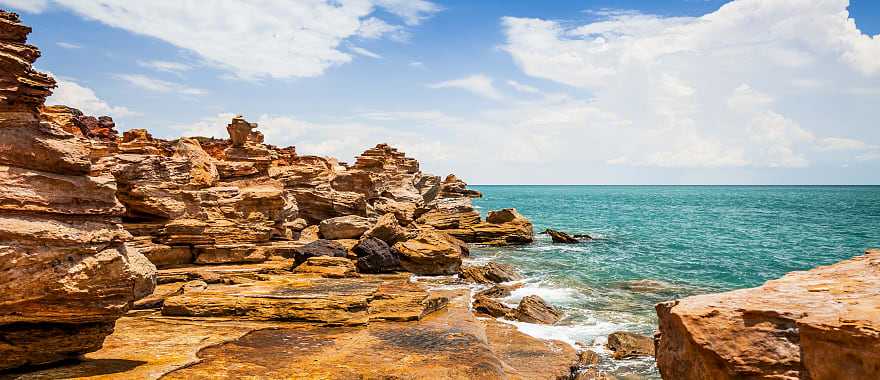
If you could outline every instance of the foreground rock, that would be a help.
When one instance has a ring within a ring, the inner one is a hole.
[[[454,274],[459,270],[463,258],[467,253],[465,245],[456,239],[432,228],[423,228],[411,239],[394,244],[392,250],[399,258],[401,267],[412,273],[426,275],[445,275]]]
[[[640,356],[654,356],[654,343],[652,338],[632,333],[619,331],[608,335],[606,347],[613,352],[612,357],[615,359],[621,359]]]
[[[353,215],[332,218],[322,221],[319,226],[319,231],[321,236],[326,239],[358,239],[368,230],[373,226],[373,222],[366,218]]]
[[[21,24],[17,15],[0,10],[0,140],[0,370],[25,365],[37,365],[63,360],[100,349],[105,337],[112,332],[115,321],[127,311],[132,302],[151,293],[155,285],[155,267],[133,247],[125,244],[131,237],[118,222],[124,209],[116,198],[116,183],[112,177],[104,175],[91,176],[90,147],[88,140],[66,130],[53,122],[40,122],[38,109],[56,84],[51,77],[33,70],[31,64],[41,55],[36,48],[24,43],[30,28]]]
[[[386,273],[396,271],[401,269],[400,261],[397,255],[393,253],[387,243],[377,238],[368,238],[360,241],[354,246],[352,250],[358,257],[356,266],[359,273]]]
[[[534,295],[523,297],[513,315],[515,319],[524,322],[540,324],[554,324],[562,318],[562,313],[552,306],[548,305],[541,297]]]
[[[851,379],[880,379],[880,297],[880,250],[869,250],[862,256],[803,272],[793,272],[756,288],[690,297],[657,305],[660,334],[657,343],[657,364],[663,377],[671,379]]]
[[[331,327],[291,322],[232,320],[223,318],[205,319],[175,318],[146,313],[130,315],[119,320],[115,331],[107,340],[103,349],[85,356],[82,361],[16,376],[21,380],[53,378],[76,379],[94,378],[111,379],[161,378],[166,379],[241,378],[304,378],[317,379],[384,378],[390,374],[407,379],[546,379],[565,378],[576,355],[570,346],[562,342],[538,340],[521,333],[515,327],[489,320],[477,320],[467,309],[467,293],[448,292],[430,295],[449,299],[449,305],[418,320],[406,322],[375,321],[366,326],[352,327]]]

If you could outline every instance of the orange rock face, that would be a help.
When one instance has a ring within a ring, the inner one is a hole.
[[[106,336],[112,333],[115,321],[128,310],[132,302],[151,293],[155,285],[155,267],[128,242],[132,236],[122,228],[119,218],[125,210],[116,197],[117,185],[113,177],[105,174],[92,175],[91,144],[83,136],[92,129],[67,130],[55,120],[40,121],[39,108],[54,86],[52,78],[30,68],[40,53],[35,47],[24,44],[30,28],[20,24],[17,14],[0,11],[0,157],[0,370],[30,364],[43,364],[70,358],[99,349]]]
[[[880,250],[874,249],[852,259],[802,272],[792,272],[779,279],[770,281],[759,287],[718,294],[700,295],[657,305],[661,334],[656,341],[656,358],[661,374],[668,379],[810,379],[814,380],[849,379],[880,379]]]

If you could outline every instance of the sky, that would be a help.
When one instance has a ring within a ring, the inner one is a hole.
[[[296,147],[300,154],[330,155],[347,162],[376,143],[390,143],[421,162],[423,170],[438,175],[453,173],[473,184],[880,184],[880,3],[875,0],[667,0],[663,1],[391,0],[169,0],[0,0],[0,8],[16,10],[34,31],[28,40],[44,53],[35,67],[52,74],[60,83],[48,104],[66,104],[93,115],[112,115],[119,129],[146,128],[156,137],[203,136],[226,137],[225,126],[235,113],[259,124],[268,144]]]

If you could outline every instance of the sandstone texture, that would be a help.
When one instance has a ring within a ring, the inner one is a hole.
[[[873,379],[880,378],[880,292],[880,250],[874,249],[852,259],[802,272],[793,272],[756,288],[690,297],[657,305],[660,332],[656,340],[656,356],[659,370],[665,379]]]
[[[129,309],[134,301],[150,294],[155,286],[155,267],[129,241],[132,237],[119,223],[125,207],[116,198],[117,184],[113,176],[93,171],[90,137],[98,139],[114,136],[112,121],[84,119],[80,113],[68,122],[53,119],[41,120],[39,109],[55,84],[51,77],[33,70],[31,64],[41,55],[36,48],[25,43],[31,28],[21,24],[16,14],[0,11],[0,142],[0,370],[25,365],[38,365],[66,359],[99,349],[105,337],[113,332],[114,322]]]

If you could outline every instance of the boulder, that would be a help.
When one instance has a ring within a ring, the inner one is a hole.
[[[758,287],[715,294],[700,295],[658,304],[659,332],[655,339],[657,364],[662,377],[686,380],[693,379],[880,379],[880,312],[880,250],[869,250],[862,255],[827,266],[821,266],[808,271],[792,272]]]
[[[654,356],[654,343],[651,337],[644,336],[627,332],[619,331],[608,335],[606,347],[613,352],[612,357],[615,359],[621,359],[639,356]]]
[[[294,273],[307,274],[313,274],[328,278],[335,278],[358,277],[355,266],[351,260],[343,257],[321,256],[315,256],[309,258],[294,269]]]
[[[398,255],[402,267],[412,273],[424,275],[447,275],[456,273],[462,264],[463,251],[461,245],[453,238],[432,228],[421,228],[416,236],[408,240],[396,243],[392,247],[393,252]]]
[[[554,324],[562,318],[562,313],[546,303],[542,298],[536,295],[531,295],[523,297],[514,313],[514,318],[519,321],[524,322],[540,324]]]
[[[399,225],[397,219],[394,214],[389,213],[381,216],[373,226],[363,234],[363,239],[374,238],[380,239],[389,245],[391,245],[406,239],[409,235],[408,231]]]
[[[510,296],[513,291],[522,287],[522,283],[516,283],[514,284],[508,284],[500,285],[502,284],[495,285],[490,288],[480,291],[476,293],[475,297],[480,296],[484,296],[492,298],[501,298]]]
[[[491,262],[483,266],[462,267],[459,272],[460,278],[467,281],[483,284],[494,284],[519,280],[523,278],[512,265],[506,264]]]
[[[374,222],[367,218],[354,215],[343,216],[327,219],[321,222],[319,226],[320,235],[325,239],[358,239],[368,230],[373,226]]]
[[[393,253],[388,245],[384,241],[377,238],[365,238],[351,249],[357,256],[357,270],[361,273],[384,273],[396,271],[401,268],[399,258]]]
[[[579,243],[579,240],[564,232],[551,229],[545,229],[544,234],[548,234],[551,238],[553,243],[557,243],[570,244]]]
[[[346,258],[347,252],[346,248],[337,242],[326,240],[317,240],[300,247],[294,248],[294,260],[297,266],[312,257],[326,256]]]
[[[499,318],[510,318],[515,314],[515,310],[491,298],[484,296],[476,296],[472,305],[474,311],[480,313],[486,314],[492,317]]]

